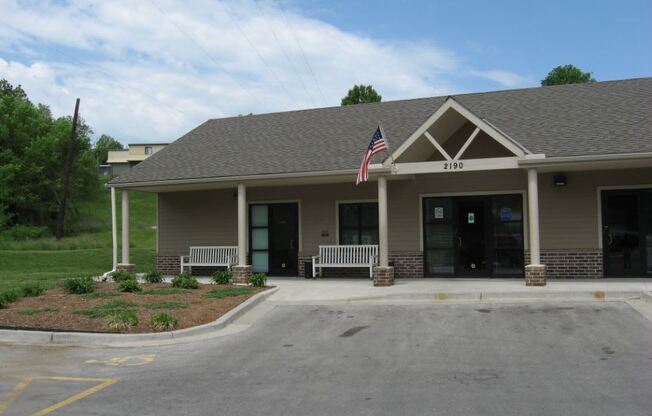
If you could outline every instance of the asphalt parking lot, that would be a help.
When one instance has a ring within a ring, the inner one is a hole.
[[[0,346],[0,414],[11,415],[127,415],[428,415],[649,415],[652,404],[652,323],[624,302],[583,302],[577,303],[422,305],[373,305],[277,306],[245,332],[197,343],[141,348],[103,348]]]

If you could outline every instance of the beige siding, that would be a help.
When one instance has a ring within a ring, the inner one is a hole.
[[[586,172],[566,172],[567,182],[567,187],[555,187],[553,181],[554,174],[541,174],[539,178],[540,200],[540,209],[541,249],[545,250],[568,249],[599,249],[598,214],[598,187],[609,186],[636,185],[652,184],[652,169],[632,169],[626,170],[592,171]]]
[[[176,255],[187,254],[189,245],[237,245],[237,205],[233,190],[220,190],[207,192],[187,192],[163,193],[159,194],[159,230],[159,255]]]
[[[567,173],[568,186],[563,188],[553,187],[553,174],[541,174],[539,178],[541,222],[541,246],[542,250],[567,249],[598,249],[598,207],[597,186],[652,184],[652,169],[638,169],[628,171],[615,171],[573,172]],[[390,252],[412,252],[421,250],[420,195],[432,194],[494,193],[504,191],[527,191],[525,170],[507,170],[501,171],[419,175],[413,179],[388,181]],[[160,194],[159,207],[159,253],[165,255],[178,255],[186,253],[191,244],[237,245],[237,222],[235,189],[229,190],[165,193]],[[376,200],[377,194],[376,182],[356,186],[352,183],[324,185],[253,188],[247,190],[248,202],[298,201],[300,205],[301,250],[304,255],[315,254],[319,244],[336,244],[336,202],[341,201]]]

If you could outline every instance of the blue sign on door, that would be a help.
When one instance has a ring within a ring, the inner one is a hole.
[[[513,220],[512,219],[512,215],[511,208],[507,207],[502,207],[499,212],[501,222],[505,222]]]

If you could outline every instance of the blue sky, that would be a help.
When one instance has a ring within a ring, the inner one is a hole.
[[[82,98],[81,113],[98,135],[106,132],[124,142],[173,140],[208,118],[336,105],[354,83],[372,83],[386,100],[536,86],[555,65],[571,63],[593,73],[599,81],[652,75],[652,2],[646,1],[384,1],[256,0],[231,1],[195,0],[192,8],[173,0],[145,0],[125,2],[89,0],[23,2],[14,0],[0,0],[0,76],[23,86],[33,100],[50,105],[55,115],[70,114],[76,97]]]

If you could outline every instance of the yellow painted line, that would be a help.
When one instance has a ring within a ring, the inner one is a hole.
[[[146,354],[144,355],[135,355],[120,357],[115,357],[108,360],[96,360],[94,359],[88,360],[84,363],[91,364],[103,364],[111,366],[138,366],[148,364],[154,361],[155,357],[155,354]]]
[[[0,403],[0,415],[4,413],[12,402],[18,397],[31,381],[31,378],[23,378],[12,390],[11,392],[6,395]]]
[[[69,377],[34,377],[34,379],[43,380],[68,381],[93,382],[101,382],[101,383],[85,390],[66,399],[45,408],[33,414],[32,416],[44,416],[73,403],[100,391],[111,385],[115,384],[117,380],[109,378],[91,378]]]

